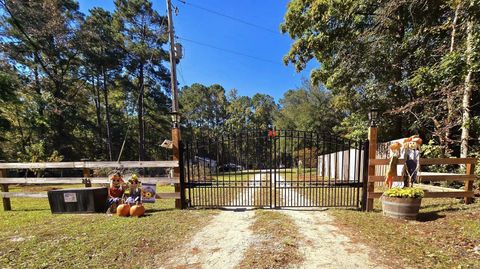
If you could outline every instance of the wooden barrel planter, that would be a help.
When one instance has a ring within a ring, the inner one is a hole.
[[[407,220],[416,220],[420,207],[422,198],[406,198],[394,197],[382,196],[382,205],[383,215],[395,218]]]

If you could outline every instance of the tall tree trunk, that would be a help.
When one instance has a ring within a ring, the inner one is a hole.
[[[93,75],[92,79],[92,83],[95,96],[94,99],[96,115],[97,123],[97,128],[98,135],[99,145],[102,145],[102,147],[101,151],[103,151],[103,145],[102,138],[103,138],[101,116],[100,97],[99,89],[98,84],[99,84],[98,79],[98,75],[97,77],[97,81],[95,81],[95,77]]]
[[[105,104],[106,124],[107,144],[107,148],[109,160],[112,161],[112,147],[111,128],[110,130],[111,123],[109,107],[109,103],[108,98],[109,94],[107,84],[107,75],[106,71],[102,65],[103,84],[104,100]]]
[[[442,153],[444,157],[450,154],[451,150],[450,149],[450,141],[451,125],[453,121],[454,113],[453,102],[454,102],[453,98],[453,94],[450,89],[452,87],[447,87],[447,96],[446,100],[447,106],[447,116],[445,124],[445,131],[443,140],[445,144],[442,148]],[[461,2],[459,2],[456,7],[452,23],[451,38],[450,48],[449,52],[451,53],[454,51],[455,45],[456,29],[459,13],[461,6]]]
[[[462,105],[462,113],[461,142],[461,148],[460,157],[467,157],[469,144],[471,119],[470,113],[472,93],[474,89],[473,78],[472,80],[473,71],[472,65],[473,34],[474,22],[472,17],[467,22],[467,28],[466,51],[466,62],[468,70],[464,81],[464,89]]]
[[[460,9],[462,4],[461,0],[457,5],[455,10],[454,17],[452,23],[451,39],[450,48],[450,52],[453,52],[455,46],[456,28],[457,23]]]
[[[143,119],[144,110],[143,112],[144,106],[144,64],[140,64],[139,86],[138,108],[138,124],[139,146],[139,160],[141,161],[145,159],[145,155],[144,124],[144,117]]]

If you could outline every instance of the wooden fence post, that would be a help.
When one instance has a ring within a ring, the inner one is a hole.
[[[371,176],[375,176],[375,166],[370,164],[370,160],[374,159],[376,158],[377,142],[377,127],[375,126],[371,126],[368,130],[369,149],[368,152],[368,176],[367,178]],[[374,202],[374,198],[370,196],[370,193],[373,193],[375,190],[375,183],[368,180],[367,193],[367,204],[366,209],[367,211],[371,211],[373,210]]]
[[[470,164],[466,164],[466,175],[473,175],[475,172],[475,164],[469,163]],[[467,180],[469,181],[465,181],[465,191],[473,191],[473,180]],[[473,202],[473,198],[471,197],[466,197],[464,198],[465,204],[469,204]]]
[[[172,129],[172,133],[173,159],[174,160],[178,161],[180,164],[180,143],[181,137],[180,130],[179,126],[174,125]],[[174,175],[175,179],[180,177],[180,169],[183,169],[179,166],[174,168]],[[184,208],[182,207],[183,203],[181,199],[176,199],[175,202],[175,208],[180,209]],[[180,183],[175,183],[174,186],[175,192],[182,192]]]
[[[82,170],[83,175],[84,179],[83,182],[84,180],[85,187],[92,187],[91,181],[90,178],[90,169],[85,167]],[[84,162],[84,167],[85,165],[85,163],[89,160],[87,159],[82,159],[80,160]]]
[[[4,197],[2,199],[4,211],[11,211],[11,203],[10,198]],[[1,184],[1,191],[4,192],[9,192],[9,185],[7,184]],[[7,172],[6,169],[0,169],[0,178],[2,178],[7,176]],[[5,161],[0,161],[0,162],[4,162]]]

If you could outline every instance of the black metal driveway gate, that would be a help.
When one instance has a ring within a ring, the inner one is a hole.
[[[345,140],[329,134],[320,134],[313,132],[274,129],[247,131],[220,136],[205,136],[183,144],[183,162],[184,189],[188,207],[214,208],[219,207],[266,207],[270,208],[287,207],[349,207],[358,208],[360,204],[363,176],[364,145],[360,142]]]

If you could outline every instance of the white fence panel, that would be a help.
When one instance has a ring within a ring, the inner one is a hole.
[[[318,156],[318,174],[323,176],[326,179],[345,181],[358,181],[363,177],[364,151],[356,149],[350,149],[348,150],[335,152],[333,153],[321,155]]]

